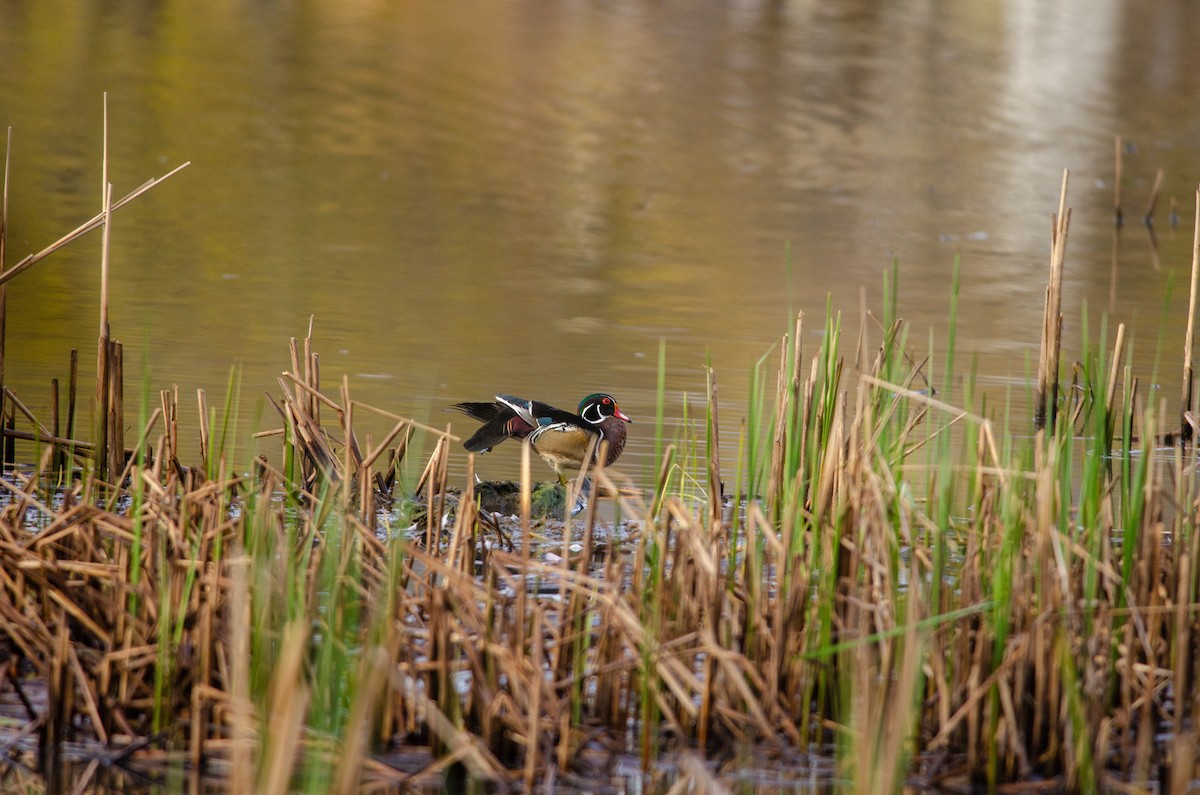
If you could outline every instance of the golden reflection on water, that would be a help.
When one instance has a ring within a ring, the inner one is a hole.
[[[230,0],[205,5],[0,2],[0,124],[14,127],[8,263],[42,247],[96,211],[100,194],[101,93],[109,93],[110,175],[118,195],[188,159],[191,168],[118,214],[113,231],[112,317],[133,385],[145,365],[153,390],[179,384],[185,396],[204,386],[214,403],[234,362],[242,364],[245,418],[287,363],[287,341],[316,316],[316,345],[331,389],[347,374],[357,399],[442,425],[444,405],[507,391],[571,407],[587,391],[610,390],[637,421],[623,469],[647,471],[659,340],[666,339],[670,415],[677,416],[683,392],[699,399],[710,352],[730,404],[740,406],[749,369],[803,309],[814,352],[827,301],[856,330],[860,289],[878,314],[883,271],[900,258],[900,308],[920,352],[944,340],[952,262],[961,256],[959,356],[978,354],[982,383],[1003,393],[1037,349],[1052,213],[1063,168],[1071,168],[1073,214],[1065,291],[1067,345],[1079,349],[1081,305],[1087,303],[1094,336],[1101,311],[1132,325],[1139,368],[1148,373],[1170,272],[1190,264],[1190,230],[1172,231],[1164,221],[1168,198],[1177,199],[1186,223],[1200,169],[1200,71],[1190,62],[1200,23],[1186,0],[1144,6],[1130,2],[840,3],[255,3]],[[97,323],[98,237],[54,257],[10,284],[7,379],[32,406],[48,406],[48,379],[64,376],[69,348],[80,348],[84,374],[91,372]],[[1165,170],[1156,271],[1144,230],[1132,223],[1123,231],[1117,272],[1112,268],[1112,149],[1117,133],[1134,144],[1125,159],[1127,219],[1141,215],[1157,167]],[[1168,351],[1176,345],[1186,295],[1177,288],[1167,326]],[[493,455],[483,474],[510,475],[515,456]]]

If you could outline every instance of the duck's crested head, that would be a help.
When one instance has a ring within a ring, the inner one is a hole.
[[[619,409],[615,400],[611,395],[604,393],[594,393],[583,398],[579,405],[578,414],[592,424],[600,424],[611,416],[628,423],[633,421]]]

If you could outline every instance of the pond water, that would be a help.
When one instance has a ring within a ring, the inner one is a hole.
[[[1065,282],[1066,362],[1078,356],[1083,305],[1095,333],[1102,312],[1131,326],[1137,375],[1149,380],[1161,325],[1167,350],[1158,377],[1177,396],[1200,156],[1200,16],[1190,1],[1075,0],[770,2],[348,2],[94,3],[0,0],[0,125],[13,127],[7,264],[45,246],[99,210],[103,92],[108,92],[109,177],[118,196],[188,160],[192,166],[118,213],[112,231],[111,313],[114,336],[124,342],[129,389],[181,387],[186,424],[197,387],[218,405],[232,364],[241,363],[245,427],[271,427],[275,416],[254,417],[313,314],[325,385],[335,390],[345,375],[355,397],[379,408],[467,431],[443,406],[505,391],[571,408],[590,390],[610,390],[637,422],[621,468],[638,475],[653,470],[651,438],[660,341],[666,343],[668,414],[679,416],[684,394],[700,399],[710,356],[735,425],[751,366],[804,310],[811,353],[828,304],[845,315],[847,354],[857,338],[860,296],[880,315],[883,272],[900,259],[900,308],[918,352],[944,346],[953,262],[961,258],[959,361],[975,355],[984,389],[1022,392],[1037,352],[1051,230],[1063,169],[1070,169],[1072,221]],[[80,348],[83,394],[89,395],[98,321],[100,238],[93,234],[9,283],[6,380],[35,411],[48,415],[50,378],[65,379],[70,348]],[[1114,137],[1125,140],[1123,194],[1128,222],[1113,245]],[[1164,171],[1154,242],[1141,222],[1158,168]],[[518,456],[496,453],[479,464],[484,477],[512,477]],[[1172,200],[1182,220],[1177,230],[1168,223]]]

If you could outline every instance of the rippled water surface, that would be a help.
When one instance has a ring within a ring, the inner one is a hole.
[[[126,347],[127,384],[180,388],[187,407],[199,386],[217,403],[232,364],[241,364],[246,427],[269,427],[275,418],[252,419],[313,314],[324,382],[334,390],[345,375],[355,398],[442,426],[446,404],[507,391],[570,407],[587,391],[611,390],[637,422],[623,468],[648,470],[659,344],[665,340],[670,415],[680,415],[682,394],[700,396],[709,355],[732,407],[744,401],[747,373],[802,309],[806,317],[806,351],[815,351],[827,304],[845,315],[847,354],[857,339],[860,299],[880,315],[883,272],[900,259],[900,308],[918,355],[944,348],[953,262],[961,258],[959,355],[978,357],[979,382],[1001,402],[1007,389],[1023,394],[1029,360],[1036,359],[1050,234],[1063,168],[1070,168],[1072,218],[1064,301],[1068,361],[1079,355],[1083,305],[1095,333],[1103,312],[1132,327],[1137,374],[1149,379],[1160,326],[1167,330],[1160,380],[1178,379],[1200,157],[1200,15],[1188,1],[938,2],[342,2],[94,3],[0,0],[0,125],[12,126],[7,264],[45,246],[99,209],[101,193],[102,92],[108,91],[110,180],[117,196],[187,160],[193,165],[117,214],[112,233],[111,325]],[[93,235],[10,282],[5,378],[36,412],[48,412],[50,378],[64,379],[71,347],[90,385],[98,323],[100,237]],[[1126,141],[1122,190],[1128,222],[1113,245],[1114,137]],[[1138,223],[1162,168],[1155,241]],[[517,456],[494,454],[483,463],[483,475],[510,476]],[[1178,231],[1168,222],[1173,201],[1182,220]]]

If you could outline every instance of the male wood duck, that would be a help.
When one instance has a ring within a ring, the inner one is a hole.
[[[531,446],[556,472],[561,482],[565,483],[564,470],[580,470],[591,448],[594,462],[601,439],[608,442],[605,466],[613,464],[621,455],[626,439],[626,424],[633,421],[618,408],[613,396],[595,392],[579,402],[578,415],[538,402],[503,394],[496,395],[495,402],[462,402],[451,407],[484,423],[463,445],[470,452],[486,452],[506,439],[529,439]]]

